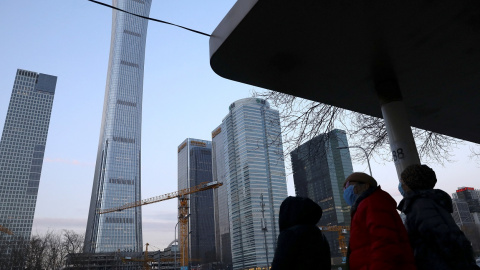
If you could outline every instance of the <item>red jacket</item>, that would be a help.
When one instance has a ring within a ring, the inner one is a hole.
[[[379,187],[369,189],[360,195],[352,209],[352,216],[348,262],[351,270],[415,270],[414,258],[413,253],[405,227],[396,209],[396,203],[390,195]]]

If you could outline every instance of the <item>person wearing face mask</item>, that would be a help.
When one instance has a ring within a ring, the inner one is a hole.
[[[393,198],[386,192],[382,190],[373,177],[364,173],[357,172],[348,176],[344,184],[344,198],[347,204],[351,206],[351,223],[350,238],[347,259],[347,263],[350,270],[411,270],[416,269],[414,262],[413,252],[409,242],[407,232],[396,209],[397,204]]]
[[[406,217],[406,226],[412,247],[414,251],[415,261],[418,269],[421,270],[433,269],[438,270],[451,270],[460,269],[465,270],[480,269],[476,264],[471,244],[456,224],[451,214],[453,211],[452,200],[448,194],[439,189],[433,189],[437,181],[435,173],[431,168],[426,165],[409,165],[401,174],[401,179],[399,185],[399,191],[405,197],[399,204],[398,209],[405,213]]]

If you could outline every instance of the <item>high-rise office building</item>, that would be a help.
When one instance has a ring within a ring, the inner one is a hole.
[[[350,208],[343,199],[343,185],[344,181],[353,171],[349,149],[337,149],[337,147],[348,147],[347,138],[345,132],[341,130],[336,129],[328,133],[320,135],[301,145],[291,153],[291,158],[296,195],[310,198],[322,207],[323,213],[322,217],[318,224],[320,226],[332,226],[336,225],[345,226],[350,226]],[[323,232],[329,241],[332,257],[341,257],[337,232]]]
[[[118,212],[99,215],[97,210],[114,207],[141,199],[141,136],[142,102],[145,49],[147,30],[147,20],[113,9],[111,44],[103,112],[93,185],[85,238],[84,252],[108,252],[117,250],[139,252],[143,250],[141,215],[141,207],[128,209]],[[113,5],[119,8],[139,15],[148,16],[152,0],[114,0]]]
[[[456,192],[452,194],[452,201],[453,211],[452,216],[456,223],[465,234],[472,244],[472,249],[473,247],[475,253],[480,252],[480,190],[476,190],[472,187],[459,187]]]
[[[226,133],[225,125],[223,123],[212,132],[212,158],[213,180],[225,184],[213,190],[214,196],[215,222],[215,234],[216,256],[217,262],[221,262],[224,269],[232,269],[232,255],[231,248],[230,223],[228,201],[228,194],[226,177],[225,158],[225,149],[224,144],[226,139],[224,136]]]
[[[55,92],[57,77],[49,75],[18,69],[16,75],[2,135],[0,143],[0,225],[7,228],[13,232],[15,237],[20,237],[25,240],[29,240],[31,233],[45,149],[53,101]],[[3,235],[2,240],[9,241],[9,235]]]
[[[214,158],[216,162],[215,176],[220,180],[224,179],[228,212],[224,209],[225,203],[225,195],[220,188],[216,199],[218,207],[216,227],[220,227],[216,235],[224,246],[230,241],[233,269],[249,269],[257,267],[265,267],[272,262],[277,238],[279,233],[278,224],[278,216],[281,203],[287,196],[286,181],[279,115],[278,111],[271,109],[268,102],[262,99],[252,98],[245,98],[232,103],[229,108],[229,114],[222,120],[222,125],[213,132],[215,145]],[[222,247],[222,252],[228,252],[228,248]],[[224,227],[228,218],[229,228]]]
[[[196,265],[210,263],[215,261],[214,209],[213,202],[213,190],[210,189],[188,195],[188,205],[189,209],[188,224],[188,234],[185,236],[179,236],[180,253],[182,249],[188,246],[188,252],[189,262]],[[180,144],[178,148],[178,190],[193,187],[202,183],[212,181],[212,154],[211,141],[188,138]],[[188,245],[184,244],[188,241]]]

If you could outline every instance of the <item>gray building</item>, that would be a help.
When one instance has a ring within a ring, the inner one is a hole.
[[[310,198],[322,207],[323,214],[318,226],[350,226],[350,208],[343,199],[343,184],[345,180],[353,171],[351,157],[348,149],[337,149],[337,147],[346,147],[348,144],[345,132],[338,129],[336,129],[328,133],[320,135],[301,145],[291,153],[291,158],[296,195]],[[323,232],[329,241],[332,257],[341,257],[340,249],[337,232]]]
[[[7,228],[14,233],[14,236],[2,235],[0,242],[10,241],[12,237],[19,237],[24,240],[30,239],[44,155],[53,101],[55,92],[57,77],[25,70],[18,69],[16,75],[0,143],[0,225]]]
[[[232,269],[232,255],[231,248],[230,225],[229,209],[228,202],[228,195],[225,164],[225,152],[226,148],[224,147],[226,130],[223,123],[212,132],[212,157],[213,181],[221,182],[225,184],[214,190],[215,230],[216,260],[222,265],[221,269]]]
[[[215,262],[214,208],[213,203],[213,190],[210,189],[188,195],[189,216],[188,219],[188,237],[178,237],[180,249],[185,248],[185,242],[188,241],[188,254],[190,265],[200,265]],[[178,190],[193,187],[202,183],[212,181],[212,154],[211,141],[188,138],[180,144],[178,148]]]
[[[126,251],[139,252],[143,250],[141,208],[137,207],[118,212],[99,215],[96,210],[114,207],[141,199],[141,132],[143,83],[145,48],[148,21],[126,13],[113,10],[111,45],[103,111],[97,157],[92,189],[92,193],[87,224],[84,247],[84,252],[99,252]],[[113,2],[116,7],[144,16],[149,16],[151,0],[118,0]]]
[[[220,127],[213,132],[215,145],[214,158],[216,165],[214,172],[214,178],[224,182],[225,189],[219,188],[216,203],[218,207],[216,223],[217,231],[217,242],[221,242],[221,253],[216,257],[223,257],[228,263],[228,249],[226,245],[230,242],[233,269],[249,269],[257,267],[265,267],[272,263],[277,238],[279,233],[278,224],[278,216],[281,203],[287,196],[287,191],[279,115],[278,111],[271,109],[269,103],[262,99],[252,98],[245,98],[230,104],[228,115],[224,118]],[[229,227],[225,227],[227,218]],[[262,210],[262,194],[264,206]],[[223,207],[228,206],[228,211]]]

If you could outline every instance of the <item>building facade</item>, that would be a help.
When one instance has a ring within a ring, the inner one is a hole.
[[[210,189],[188,195],[188,206],[189,210],[188,223],[188,233],[186,237],[179,236],[179,242],[180,248],[185,248],[188,240],[188,254],[190,265],[199,265],[210,263],[215,261],[215,236],[214,219],[213,190]],[[188,138],[180,144],[178,148],[178,190],[193,187],[202,183],[212,181],[212,152],[211,141]]]
[[[320,135],[301,145],[291,153],[291,158],[296,196],[308,197],[321,206],[323,213],[322,217],[318,224],[320,226],[350,226],[350,208],[343,199],[343,184],[346,178],[353,172],[353,168],[349,149],[337,149],[337,147],[347,147],[348,144],[345,132],[341,130],[335,129],[328,133]],[[324,233],[330,243],[331,257],[341,257],[340,249],[337,232],[325,232]]]
[[[212,157],[213,181],[224,183],[225,184],[213,190],[214,196],[215,222],[215,230],[216,260],[222,265],[222,269],[232,269],[232,255],[231,248],[230,225],[230,221],[228,201],[228,195],[225,162],[225,137],[226,131],[225,126],[223,123],[212,132]]]
[[[228,211],[219,207],[225,205],[225,194],[219,189],[220,194],[216,199],[219,206],[217,223],[220,239],[224,245],[230,242],[233,269],[249,269],[257,267],[266,267],[271,264],[279,232],[278,225],[278,217],[280,205],[287,196],[286,180],[279,115],[278,111],[271,109],[268,102],[262,99],[252,98],[245,98],[232,103],[229,108],[229,114],[222,120],[221,130],[217,129],[213,133],[218,133],[215,137],[216,148],[214,153],[217,166],[216,173],[219,180],[224,179]],[[225,219],[228,219],[229,229],[225,228]],[[223,251],[227,252],[229,248],[224,248]]]
[[[141,199],[141,135],[142,101],[145,48],[147,29],[147,20],[122,12],[113,10],[111,44],[104,103],[97,157],[92,189],[92,193],[87,224],[84,247],[84,252],[110,252],[119,250],[124,251],[139,252],[143,250],[141,208],[137,207],[118,212],[99,215],[96,210],[114,207]],[[151,0],[113,0],[114,6],[144,16],[149,16]]]
[[[25,70],[18,69],[16,75],[0,143],[0,225],[14,233],[11,237],[3,233],[0,242],[9,241],[14,237],[26,240],[30,239],[44,155],[53,101],[55,92],[57,77]]]
[[[480,213],[480,190],[476,190],[472,187],[459,187],[456,192],[452,194],[452,201],[453,211],[452,215],[456,223],[465,234],[472,244],[472,248],[476,254],[480,254],[480,219],[479,221]]]

